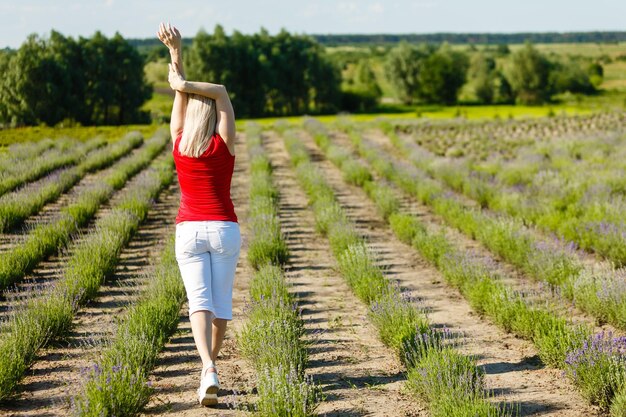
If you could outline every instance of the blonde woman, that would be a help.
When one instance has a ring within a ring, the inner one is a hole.
[[[240,229],[230,196],[231,179],[234,171],[235,149],[235,122],[233,108],[227,92],[223,85],[185,80],[183,69],[181,35],[177,28],[162,23],[157,33],[158,37],[169,49],[172,62],[169,66],[168,82],[175,93],[170,126],[173,143],[173,153],[181,191],[180,207],[176,220],[175,253],[188,298],[190,320],[194,339],[202,364],[198,400],[203,405],[216,405],[219,387],[216,362],[225,333],[228,321],[232,319],[232,292],[241,243]]]

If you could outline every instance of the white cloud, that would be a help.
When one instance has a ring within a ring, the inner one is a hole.
[[[342,13],[354,13],[358,11],[358,6],[356,2],[339,2],[337,5],[337,10]]]
[[[381,14],[384,13],[384,6],[380,3],[373,3],[368,6],[368,10],[373,13],[377,14]]]

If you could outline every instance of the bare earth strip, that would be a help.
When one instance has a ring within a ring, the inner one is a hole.
[[[97,298],[79,311],[73,322],[73,328],[70,334],[39,354],[37,360],[22,383],[23,394],[3,408],[10,416],[64,416],[70,413],[70,398],[78,392],[82,377],[82,370],[97,361],[100,348],[97,341],[112,336],[116,328],[116,320],[123,312],[128,304],[135,300],[148,276],[143,276],[162,249],[173,229],[173,220],[178,204],[178,187],[176,183],[163,192],[129,244],[122,252],[114,274],[99,290]]]
[[[266,148],[274,169],[273,174],[277,188],[281,191],[279,211],[282,229],[286,234],[290,252],[286,275],[298,298],[311,347],[309,351],[310,357],[307,374],[312,375],[314,381],[320,384],[326,397],[317,410],[320,416],[426,416],[424,409],[415,399],[404,391],[404,369],[393,351],[383,345],[378,339],[376,328],[367,321],[367,307],[354,296],[348,286],[335,269],[335,263],[326,239],[317,234],[312,211],[307,206],[307,197],[299,186],[282,141],[274,132],[265,135]]]
[[[16,303],[15,299],[37,288],[44,288],[54,282],[60,276],[66,258],[71,255],[72,242],[69,247],[41,262],[37,266],[34,271],[26,275],[23,280],[19,282],[12,288],[6,291],[0,299],[0,321],[6,318],[9,313],[11,306]],[[80,242],[92,227],[97,220],[110,211],[113,206],[124,197],[126,190],[141,179],[142,173],[147,167],[136,175],[129,179],[122,189],[113,193],[110,199],[99,207],[95,214],[94,218],[85,226],[73,238],[74,243]],[[166,157],[166,153],[162,153],[155,158],[155,160]],[[98,181],[98,176],[89,179],[90,182]]]
[[[411,296],[422,298],[430,311],[429,318],[435,325],[466,333],[467,339],[461,351],[477,356],[478,364],[486,370],[486,386],[500,396],[495,400],[519,404],[521,416],[539,415],[543,416],[584,417],[599,415],[596,410],[588,406],[572,385],[564,378],[560,370],[545,368],[540,362],[532,344],[504,332],[496,326],[477,316],[459,293],[445,284],[444,278],[409,246],[398,241],[378,213],[375,206],[361,189],[343,182],[341,171],[324,158],[308,135],[303,133],[302,137],[317,164],[336,193],[338,199],[350,218],[354,220],[360,232],[368,238],[371,246],[379,255],[381,264],[387,268],[387,276],[400,282],[401,286],[410,291]],[[428,222],[433,220],[422,217],[422,221]]]
[[[99,181],[99,179],[116,169],[117,164],[126,157],[116,160],[110,167],[91,173],[86,174],[83,178],[68,191],[60,196],[55,201],[45,205],[40,212],[26,219],[24,226],[16,230],[5,233],[0,233],[0,252],[5,251],[18,244],[25,238],[30,230],[39,224],[51,221],[59,214],[62,208],[70,204],[75,200],[76,196],[80,195],[83,191]],[[144,146],[140,146],[130,151],[127,158],[143,150]],[[57,175],[57,171],[54,173],[31,185],[39,184],[41,181],[45,181],[52,175]]]
[[[233,403],[243,406],[252,402],[254,395],[253,383],[254,375],[248,364],[239,354],[235,338],[235,331],[240,328],[244,317],[245,302],[249,299],[248,286],[252,271],[247,262],[246,252],[248,237],[247,219],[249,186],[249,162],[243,135],[238,135],[236,150],[235,168],[231,186],[231,195],[242,233],[242,250],[237,267],[233,297],[233,320],[229,325],[218,360],[216,360],[221,388],[218,394],[220,398],[218,406],[209,408],[200,406],[197,400],[196,390],[200,381],[201,363],[195,346],[187,313],[187,305],[183,306],[177,331],[160,355],[155,369],[151,374],[156,393],[147,406],[143,416],[175,415],[180,416],[234,416],[248,413],[234,409]]]
[[[494,270],[498,272],[503,278],[504,282],[512,288],[526,293],[528,299],[532,298],[542,302],[550,302],[555,310],[570,318],[576,323],[583,323],[593,328],[594,332],[611,332],[616,335],[621,335],[625,332],[607,323],[599,325],[594,317],[582,311],[565,298],[549,291],[544,283],[533,279],[516,267],[490,252],[482,243],[472,239],[456,229],[448,226],[444,231],[448,237],[465,250],[488,260]],[[390,184],[390,188],[401,202],[404,211],[419,217],[424,221],[436,224],[444,224],[445,220],[438,215],[433,213],[430,208],[420,203],[415,199],[408,196]],[[341,133],[337,133],[332,137],[347,149],[351,149],[347,138]],[[536,230],[530,229],[538,240],[557,246],[557,242],[540,235]],[[583,263],[588,263],[589,254],[585,255],[582,251],[575,252]],[[406,166],[409,173],[413,167],[406,160],[396,162],[401,166]],[[369,136],[364,136],[365,143],[377,143]],[[455,194],[464,201],[468,200],[461,195]],[[388,158],[393,158],[391,153]]]
[[[611,263],[598,254],[580,249],[573,250],[573,253],[587,269],[602,268],[611,269]],[[372,130],[363,132],[363,137],[382,147],[388,153],[395,156],[399,156],[408,162],[407,155],[399,153],[392,145],[389,137],[379,130]],[[557,238],[554,234],[546,230],[542,230],[534,226],[530,225],[527,229],[537,240],[553,246],[562,250],[571,250],[568,246],[567,242]],[[405,134],[399,134],[398,137],[402,139],[409,149],[419,150],[423,148],[416,143],[413,136]],[[474,200],[459,192],[457,192],[448,187],[449,190],[459,199],[470,206],[479,207],[479,204]],[[484,209],[484,211],[496,214],[492,210]],[[446,187],[445,183],[441,181]]]

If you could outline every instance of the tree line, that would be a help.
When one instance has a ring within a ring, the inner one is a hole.
[[[535,43],[609,43],[626,42],[626,31],[598,31],[594,32],[569,32],[561,33],[557,32],[535,33],[452,33],[416,34],[344,34],[310,35],[324,46],[361,45],[392,45],[403,41],[416,44],[423,43],[438,44],[446,42],[452,44],[522,44],[528,42]]]
[[[534,104],[549,101],[554,94],[566,91],[591,95],[602,81],[603,71],[600,63],[546,56],[529,43],[512,53],[506,45],[480,50],[462,51],[446,43],[417,45],[401,42],[392,48],[371,48],[370,58],[358,58],[347,76],[347,61],[337,54],[329,54],[322,45],[309,36],[291,34],[284,30],[273,36],[264,30],[250,36],[236,31],[228,36],[219,24],[211,34],[201,30],[193,39],[185,39],[184,57],[187,76],[192,79],[224,84],[228,88],[238,117],[280,116],[345,111],[375,111],[382,95],[379,77],[384,76],[403,103],[429,103],[454,104],[458,102],[460,89],[469,86],[477,103],[514,103]],[[70,123],[86,125],[148,122],[149,115],[140,108],[151,96],[153,87],[145,81],[144,64],[150,60],[164,62],[168,57],[166,47],[148,48],[152,41],[130,43],[117,33],[109,39],[98,31],[91,37],[74,39],[53,31],[48,38],[30,35],[17,51],[0,50],[0,70],[5,75],[0,82],[0,124],[4,126]],[[375,75],[372,58],[384,63],[384,73]]]
[[[55,125],[65,121],[84,125],[105,124],[121,124],[149,122],[149,114],[140,112],[140,106],[151,97],[152,89],[146,82],[143,69],[144,60],[137,50],[118,33],[109,39],[98,31],[90,38],[79,37],[78,41],[53,30],[48,38],[42,38],[34,34],[29,36],[17,51],[0,51],[0,72],[4,75],[0,82],[0,124],[13,126],[42,124]]]
[[[284,30],[274,36],[263,30],[253,35],[245,35],[236,31],[230,36],[226,35],[223,28],[217,25],[212,35],[202,30],[197,34],[183,55],[188,78],[213,82],[227,86],[238,117],[281,116],[308,113],[327,113],[337,111],[340,107],[340,84],[341,76],[338,69],[328,59],[321,45],[308,36],[293,35]]]
[[[425,44],[417,46],[402,42],[386,54],[385,63],[385,72],[388,79],[394,87],[399,98],[405,103],[435,103],[448,105],[457,103],[460,90],[467,82],[474,92],[476,103],[491,104],[519,103],[524,104],[540,104],[551,100],[553,95],[565,92],[588,94],[595,93],[603,78],[603,67],[597,62],[581,62],[568,58],[550,58],[539,51],[530,43],[526,43],[522,48],[512,53],[506,64],[498,65],[497,54],[509,54],[508,48],[498,48],[495,53],[476,52],[469,55],[464,52],[455,50],[448,44],[437,46]]]

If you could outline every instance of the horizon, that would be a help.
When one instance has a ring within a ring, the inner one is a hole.
[[[622,17],[626,14],[626,3],[613,0],[596,0],[592,5],[582,1],[555,0],[551,2],[528,0],[523,4],[493,0],[478,0],[470,4],[461,0],[396,0],[384,2],[367,0],[362,2],[350,1],[311,0],[305,3],[273,0],[260,4],[247,0],[233,0],[227,9],[219,8],[216,1],[190,0],[182,6],[159,0],[154,1],[140,0],[121,2],[117,0],[98,0],[87,3],[73,0],[52,3],[42,0],[24,0],[18,4],[12,3],[0,4],[0,41],[0,48],[18,48],[32,32],[46,38],[52,29],[70,37],[88,37],[99,31],[109,37],[118,32],[126,39],[147,39],[155,37],[159,21],[169,21],[178,27],[185,38],[193,37],[200,30],[212,31],[216,24],[222,25],[228,34],[236,30],[245,34],[256,33],[263,28],[273,35],[283,29],[291,33],[311,35],[346,35],[469,34],[490,34],[600,32],[620,32],[625,30]]]

